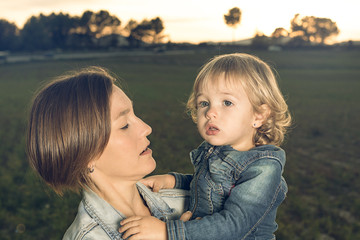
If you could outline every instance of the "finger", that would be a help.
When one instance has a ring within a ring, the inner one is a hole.
[[[186,211],[188,212],[183,213],[181,217],[180,216],[180,220],[184,221],[185,222],[189,220],[190,220],[190,219],[192,216],[192,212],[190,211]]]
[[[153,189],[152,187],[153,192],[160,192],[158,191],[162,188],[157,184],[154,184]]]
[[[128,237],[132,236],[136,235],[135,236],[140,233],[140,227],[133,227],[127,230],[127,231],[123,233],[122,237],[123,239],[127,239]]]
[[[144,184],[146,186],[152,188],[153,186],[153,181],[146,179],[141,179],[140,182]]]
[[[139,225],[139,221],[133,221],[129,222],[123,225],[119,228],[119,232],[124,232],[131,228],[138,227]]]
[[[120,222],[121,225],[124,225],[129,223],[130,222],[134,221],[138,221],[142,219],[142,217],[140,216],[132,216],[130,217],[125,219]]]
[[[196,217],[198,218],[194,218],[197,220],[201,220],[201,217]]]

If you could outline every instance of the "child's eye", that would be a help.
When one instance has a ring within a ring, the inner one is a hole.
[[[234,104],[231,102],[231,101],[225,100],[224,103],[225,106],[230,106]]]
[[[201,101],[198,103],[198,107],[203,108],[209,106],[209,103],[205,101]]]
[[[129,125],[130,124],[127,124],[123,127],[120,128],[123,130],[128,129]]]

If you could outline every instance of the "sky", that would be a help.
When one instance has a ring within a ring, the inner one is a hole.
[[[110,14],[115,15],[119,18],[123,27],[131,18],[139,22],[145,19],[161,18],[165,27],[164,32],[172,42],[185,42],[198,43],[208,41],[227,41],[247,39],[253,37],[256,32],[261,32],[268,36],[277,28],[282,27],[290,31],[290,20],[298,13],[302,16],[312,16],[324,18],[329,18],[337,24],[341,34],[331,40],[336,41],[360,40],[360,0],[304,0],[300,1],[286,0],[182,0],[175,1],[167,0],[0,0],[0,19],[5,19],[16,24],[21,29],[27,19],[34,15],[38,16],[41,12],[46,15],[53,12],[57,13],[61,12],[79,16],[86,10],[90,10],[96,12],[100,10],[107,10]],[[226,25],[223,17],[232,7],[239,7],[242,13],[241,22],[235,31]]]

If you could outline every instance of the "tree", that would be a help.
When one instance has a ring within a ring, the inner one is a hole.
[[[136,20],[130,19],[126,25],[123,29],[126,34],[129,35],[130,35],[131,31],[135,28],[136,28],[138,24]]]
[[[138,46],[138,41],[135,37],[133,32],[134,30],[138,25],[137,21],[132,19],[130,19],[127,24],[124,28],[124,32],[128,34],[127,40],[128,40],[130,47],[134,47]]]
[[[291,21],[291,37],[301,39],[305,42],[308,43],[312,42],[324,44],[326,40],[332,36],[339,34],[339,30],[336,23],[331,20],[332,19],[326,18],[319,18],[312,16],[306,16],[300,19],[300,15],[297,13]]]
[[[338,35],[340,31],[339,30],[335,21],[334,23],[331,19],[327,18],[316,18],[315,21],[315,27],[317,30],[315,34],[315,39],[320,39],[320,41],[323,45],[324,44],[326,39],[329,38],[334,35]]]
[[[19,35],[19,30],[15,24],[13,23],[8,22],[7,20],[1,19],[0,20],[0,51],[5,50],[12,50],[16,48],[17,47],[16,45],[18,41]]]
[[[286,29],[282,28],[276,28],[272,34],[271,37],[274,38],[281,38],[288,37],[289,33]]]
[[[105,35],[110,35],[119,32],[121,22],[115,15],[110,15],[108,11],[104,10],[100,10],[99,12],[95,13],[91,11],[85,11],[81,17],[76,17],[76,25],[75,23],[72,39],[72,44],[80,44],[79,48],[80,47],[91,47],[96,46],[97,40],[101,37]]]
[[[266,36],[266,35],[261,32],[257,32],[252,40],[251,45],[252,48],[257,49],[267,49],[269,47],[270,43],[270,38]]]
[[[283,44],[283,40],[289,36],[289,32],[286,29],[282,28],[276,28],[272,34],[271,36],[272,42],[272,43],[277,45],[281,45]]]
[[[144,20],[134,28],[131,31],[131,32],[129,36],[130,41],[130,45],[134,47],[139,47],[141,42],[148,41],[148,40],[150,36],[149,32],[151,29],[151,25],[149,21],[148,20]]]
[[[152,32],[152,43],[160,43],[164,37],[164,35],[161,35],[161,32],[164,30],[164,26],[162,20],[158,17],[156,18],[155,18],[150,21]]]
[[[48,28],[46,25],[46,16],[42,14],[38,15],[40,16],[33,16],[28,19],[25,24],[23,28],[20,32],[22,45],[25,50],[47,50],[53,48],[51,37],[50,33],[48,32]]]
[[[128,38],[131,46],[136,47],[138,47],[141,42],[145,42],[154,44],[159,43],[160,43],[164,36],[160,34],[162,32],[164,28],[162,20],[158,17],[157,17],[149,21],[145,19],[139,24],[132,20],[127,24],[126,29],[130,31],[129,37]]]
[[[49,34],[52,42],[52,46],[55,48],[59,48],[62,49],[67,48],[68,40],[75,23],[75,19],[70,16],[68,15],[70,14],[64,14],[61,12],[58,14],[53,13],[48,16],[47,15],[45,26],[46,24],[46,30]]]
[[[230,9],[227,15],[225,13],[224,18],[225,22],[229,27],[233,28],[233,42],[235,39],[235,31],[237,27],[240,23],[241,19],[241,10],[237,7],[233,7],[235,8]]]
[[[41,50],[45,50],[57,48],[63,49],[67,47],[68,40],[72,30],[74,27],[74,19],[68,14],[64,14],[61,12],[58,14],[52,13],[48,15],[41,14],[38,16],[32,16],[25,24],[21,32],[21,36],[23,45],[25,49],[30,50],[40,49]]]

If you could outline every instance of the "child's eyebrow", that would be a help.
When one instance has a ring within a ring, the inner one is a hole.
[[[197,93],[195,97],[198,98],[198,97],[203,95],[204,94],[200,92],[198,93]]]

